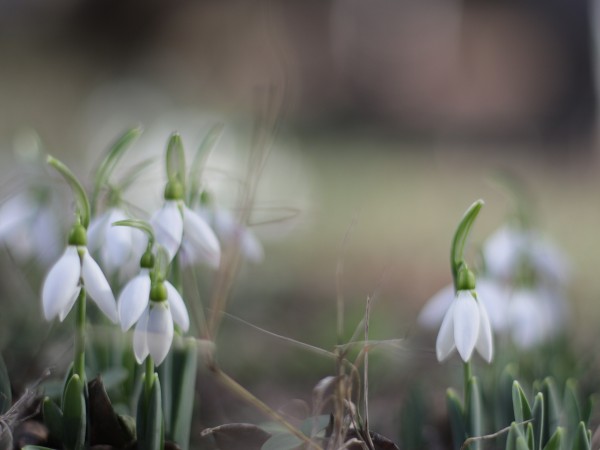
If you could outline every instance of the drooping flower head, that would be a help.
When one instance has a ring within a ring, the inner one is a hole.
[[[88,199],[80,183],[68,168],[59,161],[49,156],[47,161],[64,176],[71,186],[77,200],[78,208],[75,222],[69,234],[67,248],[59,259],[51,268],[44,281],[42,291],[42,302],[45,319],[50,320],[57,316],[62,322],[73,306],[83,288],[110,320],[116,323],[118,319],[116,304],[111,288],[102,271],[91,256],[87,248],[87,242],[86,229],[89,224],[90,211]]]
[[[214,268],[219,267],[221,251],[219,242],[215,234],[205,220],[187,206],[184,201],[185,187],[185,166],[183,148],[179,136],[175,134],[170,139],[167,150],[167,172],[168,180],[164,192],[164,203],[161,209],[154,214],[150,221],[155,233],[156,242],[165,248],[171,261],[183,247],[185,252],[185,260],[192,263],[203,262]]]
[[[471,359],[474,349],[488,362],[492,362],[493,354],[493,345],[491,324],[484,303],[479,300],[475,287],[475,276],[468,268],[464,260],[464,247],[471,228],[483,204],[483,200],[478,200],[470,206],[460,222],[454,235],[451,247],[450,257],[453,280],[453,288],[446,288],[436,294],[422,312],[418,320],[426,325],[438,322],[442,312],[446,307],[436,342],[436,354],[438,361],[442,361],[449,357],[456,349],[465,363]]]
[[[491,362],[493,355],[493,345],[491,325],[485,306],[479,301],[475,288],[475,278],[472,272],[465,266],[459,272],[456,294],[445,315],[441,324],[436,343],[436,353],[438,361],[442,361],[449,357],[456,348],[464,362],[469,361],[475,348],[486,362]]]
[[[250,228],[241,223],[231,211],[218,207],[215,203],[212,197],[207,191],[203,191],[201,197],[201,204],[198,210],[199,214],[203,218],[211,225],[223,246],[234,245],[239,246],[241,254],[247,261],[258,263],[264,259],[264,250],[262,244]],[[186,248],[184,243],[184,250],[187,254]]]
[[[161,364],[168,353],[173,339],[174,323],[178,325],[184,333],[189,329],[189,316],[182,297],[173,285],[164,279],[162,268],[155,264],[155,257],[153,252],[154,238],[151,228],[147,225],[149,236],[148,246],[140,261],[140,273],[128,282],[120,293],[118,301],[118,312],[121,328],[125,331],[129,329],[136,323],[133,343],[135,358],[140,364],[149,354],[157,365]]]

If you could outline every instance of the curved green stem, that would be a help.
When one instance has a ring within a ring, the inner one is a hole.
[[[151,225],[147,222],[143,220],[131,219],[124,220],[118,221],[112,223],[112,226],[125,226],[135,228],[140,230],[146,233],[151,244],[153,244],[155,240],[154,231]]]
[[[48,154],[46,162],[59,172],[63,176],[70,186],[76,199],[78,208],[78,214],[82,224],[87,230],[90,220],[90,206],[87,195],[83,187],[77,178],[67,166],[57,159]]]
[[[84,288],[81,288],[80,292],[76,301],[76,306],[77,310],[76,321],[75,348],[75,353],[73,369],[74,374],[80,375],[81,379],[85,379],[85,338],[86,316],[86,293]]]
[[[479,199],[471,205],[465,213],[458,226],[453,238],[450,257],[451,261],[451,268],[455,290],[456,291],[458,271],[464,260],[464,250],[465,244],[473,224],[484,203],[483,200]]]

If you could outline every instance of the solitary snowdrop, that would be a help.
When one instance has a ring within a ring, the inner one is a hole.
[[[436,352],[438,361],[444,361],[456,348],[464,362],[469,361],[475,348],[486,362],[491,362],[493,355],[493,347],[491,325],[486,311],[482,303],[478,301],[473,291],[469,290],[459,290],[447,311],[442,322],[436,343]]]
[[[72,308],[76,301],[81,289],[84,288],[95,303],[112,322],[116,323],[118,319],[116,304],[111,288],[101,269],[91,256],[86,246],[86,232],[83,226],[76,224],[71,231],[67,248],[57,262],[52,266],[43,283],[42,298],[43,309],[45,318],[49,321],[58,316],[59,320],[63,321]]]
[[[511,298],[510,290],[505,286],[493,280],[487,278],[483,278],[477,281],[477,301],[481,303],[488,314],[493,332],[503,332],[507,328],[509,319],[508,308]],[[419,324],[427,328],[435,328],[440,326],[448,310],[452,305],[455,299],[455,292],[453,284],[448,284],[430,298],[421,311],[418,316],[418,320]]]

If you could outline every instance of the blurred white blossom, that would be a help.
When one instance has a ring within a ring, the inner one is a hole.
[[[129,218],[121,208],[112,207],[92,220],[88,229],[88,248],[99,256],[99,260],[109,277],[118,274],[121,281],[131,277],[139,267],[139,261],[146,247],[146,237],[142,231],[133,227],[113,226],[114,222],[125,220]]]
[[[5,245],[9,252],[19,263],[23,263],[33,258],[46,265],[54,261],[60,252],[61,245],[59,237],[61,229],[59,221],[50,200],[36,197],[34,193],[22,192],[10,198],[0,206],[0,242]]]

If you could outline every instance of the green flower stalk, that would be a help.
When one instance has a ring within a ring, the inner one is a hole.
[[[103,273],[88,251],[87,246],[86,228],[89,224],[90,209],[88,200],[85,191],[75,176],[63,163],[49,156],[48,163],[58,171],[64,177],[71,187],[77,202],[77,218],[69,234],[67,248],[57,262],[52,266],[45,279],[42,291],[42,302],[45,319],[49,321],[57,317],[62,321],[77,303],[76,338],[75,348],[76,352],[74,370],[80,377],[85,377],[85,356],[86,293],[90,297],[112,322],[117,322],[118,318],[115,300],[110,286]]]

